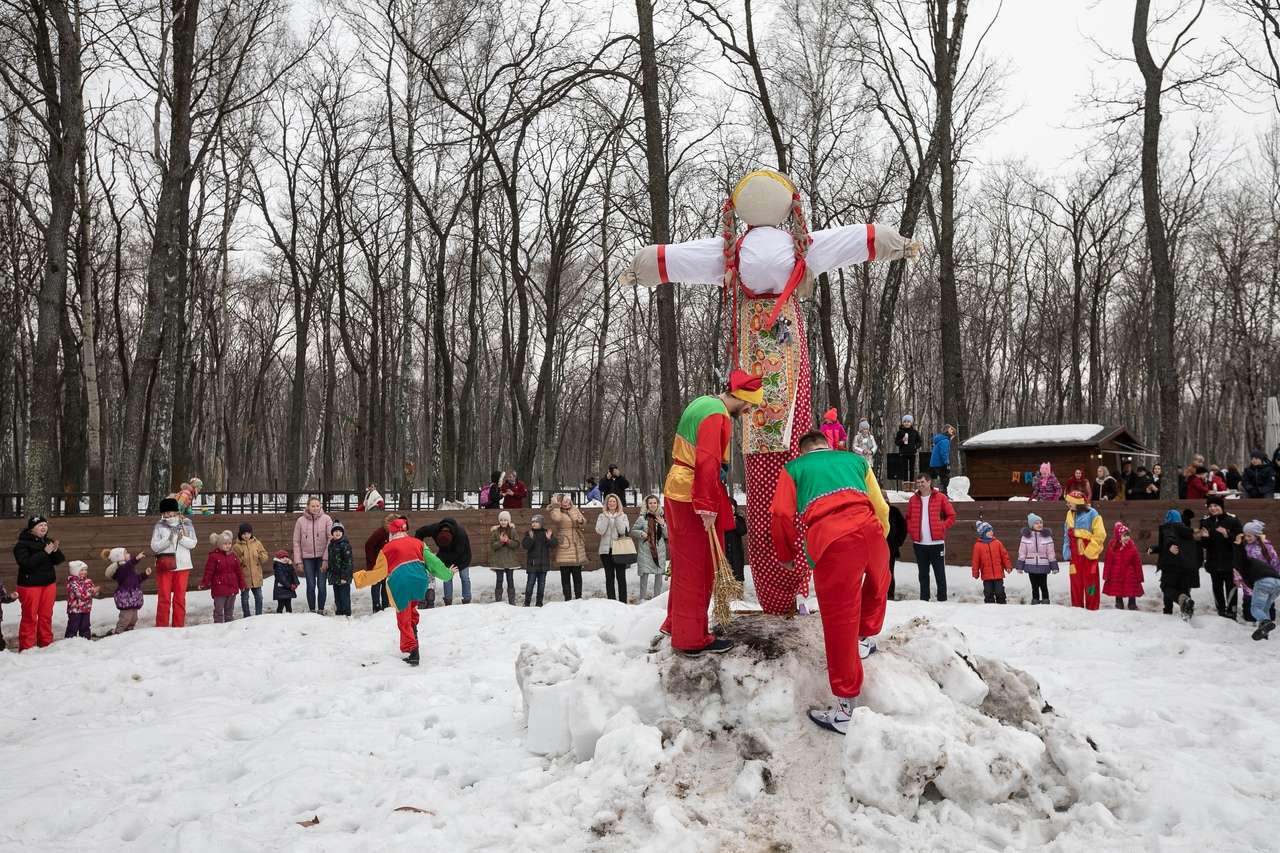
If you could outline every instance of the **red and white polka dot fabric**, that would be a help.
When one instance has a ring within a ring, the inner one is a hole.
[[[804,559],[797,560],[794,571],[783,570],[776,559],[771,532],[771,505],[779,475],[784,464],[798,455],[799,438],[813,428],[810,400],[811,375],[804,327],[798,311],[795,337],[800,353],[798,376],[789,452],[745,454],[748,536],[751,574],[757,598],[765,613],[780,615],[792,614],[795,610],[795,596],[799,593],[809,595],[811,570]]]

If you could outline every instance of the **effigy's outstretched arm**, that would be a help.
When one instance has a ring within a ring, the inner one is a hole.
[[[640,285],[650,288],[673,282],[696,284],[718,285],[723,282],[725,273],[724,242],[719,238],[707,238],[683,243],[654,245],[641,248],[633,258],[630,269],[623,273],[620,280],[625,284]]]
[[[880,261],[916,258],[920,253],[922,246],[920,241],[904,237],[892,226],[877,223],[847,225],[816,231],[811,234],[812,242],[805,257],[806,263],[811,273],[815,275],[832,270],[869,261]]]

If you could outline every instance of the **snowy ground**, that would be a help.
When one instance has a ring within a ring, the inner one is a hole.
[[[149,850],[204,851],[415,849],[462,851],[760,850],[762,846],[726,841],[724,812],[657,809],[645,797],[659,764],[690,760],[638,722],[614,719],[591,761],[528,752],[515,664],[523,643],[589,662],[625,652],[639,667],[649,658],[631,648],[661,621],[661,601],[631,608],[599,598],[529,610],[493,603],[489,572],[473,568],[479,602],[423,613],[424,663],[416,671],[400,664],[391,612],[371,616],[363,594],[351,620],[296,613],[211,625],[208,594],[192,592],[192,625],[184,631],[146,629],[96,642],[62,641],[34,654],[0,654],[0,803],[0,850]],[[949,568],[952,600],[945,603],[891,602],[885,634],[919,616],[963,633],[972,652],[1023,669],[1038,680],[1045,701],[1093,740],[1131,784],[1134,795],[1113,809],[1078,804],[1057,817],[1049,843],[985,826],[981,818],[942,801],[918,821],[841,799],[839,820],[780,787],[769,795],[769,808],[781,828],[773,850],[954,850],[995,849],[1280,851],[1273,815],[1280,752],[1274,696],[1280,673],[1275,644],[1251,642],[1246,628],[1209,614],[1186,623],[1161,614],[1152,581],[1139,613],[1022,606],[1030,591],[1024,575],[1010,578],[1011,605],[982,606],[980,582]],[[801,766],[813,754],[816,768],[846,746],[839,738],[800,726],[773,745]],[[706,766],[695,784],[751,799],[739,770]],[[634,808],[621,832],[600,823],[604,792],[614,810]],[[898,596],[913,597],[915,566],[898,564]],[[95,631],[115,624],[110,599],[94,603]],[[5,637],[15,642],[17,606],[5,607]],[[1065,574],[1050,578],[1058,605],[1067,595]],[[637,687],[600,679],[617,700]],[[587,595],[601,595],[602,574],[587,573]],[[869,691],[879,670],[883,692],[891,666],[869,667]],[[149,598],[140,622],[150,626],[155,601]],[[54,626],[59,637],[66,619],[59,603]],[[559,598],[558,577],[551,575],[547,593]],[[597,709],[570,708],[586,720]]]

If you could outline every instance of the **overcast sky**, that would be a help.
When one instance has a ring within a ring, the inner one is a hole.
[[[989,54],[1006,58],[1012,66],[1006,85],[1009,107],[1021,106],[1019,113],[994,130],[976,154],[982,160],[1025,156],[1046,171],[1056,171],[1085,145],[1096,131],[1072,129],[1088,123],[1092,116],[1078,109],[1078,103],[1091,92],[1091,76],[1107,86],[1126,78],[1136,86],[1140,78],[1132,61],[1121,64],[1107,61],[1093,41],[1118,54],[1131,57],[1132,0],[1006,0],[987,40]],[[1270,122],[1269,105],[1259,102],[1220,105],[1215,125],[1222,132],[1224,145],[1250,138]],[[1191,48],[1221,49],[1224,37],[1242,34],[1241,22],[1222,8],[1218,0],[1212,0],[1194,30],[1201,39]],[[999,5],[998,0],[973,0],[966,39],[977,36]],[[1186,116],[1173,116],[1172,124],[1186,123]]]

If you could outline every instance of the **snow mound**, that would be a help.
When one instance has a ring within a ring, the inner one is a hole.
[[[727,849],[784,849],[820,830],[824,841],[896,845],[904,849],[1027,848],[1049,843],[1070,825],[1075,837],[1113,841],[1137,790],[1127,774],[1080,729],[1045,705],[1035,678],[998,660],[974,655],[961,631],[918,617],[894,629],[867,664],[867,680],[847,738],[813,727],[804,712],[829,704],[820,619],[739,616],[726,631],[739,645],[726,656],[689,659],[674,655],[665,642],[653,653],[637,640],[657,627],[661,609],[650,606],[586,643],[556,647],[523,646],[516,662],[531,752],[578,762],[583,803],[603,849],[626,849],[625,838],[646,837],[645,850],[682,850],[692,825]],[[749,802],[752,819],[741,817]]]

